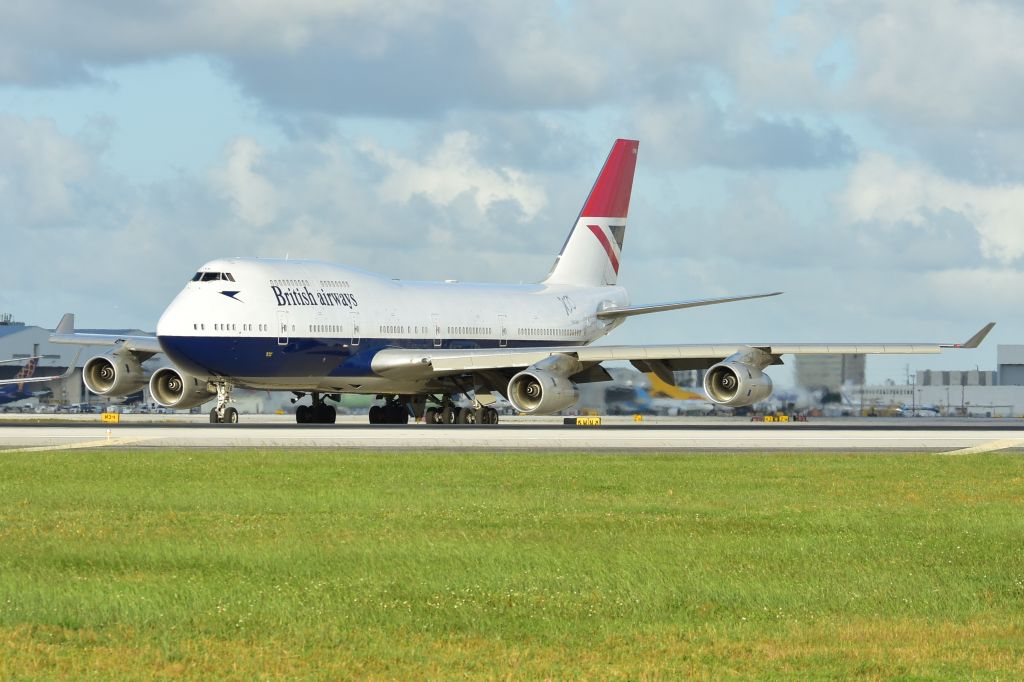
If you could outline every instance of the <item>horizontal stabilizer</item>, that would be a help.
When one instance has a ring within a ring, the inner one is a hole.
[[[706,306],[739,301],[776,296],[784,292],[773,292],[760,294],[679,302],[636,306],[624,308],[613,308],[599,311],[596,316],[600,319],[612,319],[679,309]]]

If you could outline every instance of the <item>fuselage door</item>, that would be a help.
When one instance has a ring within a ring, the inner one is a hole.
[[[507,347],[508,343],[507,314],[499,314],[498,317],[499,339],[499,347]]]
[[[357,346],[360,344],[361,336],[359,314],[358,312],[351,312],[350,314],[352,326],[351,346]]]
[[[442,344],[442,332],[440,319],[440,315],[435,313],[431,315],[431,319],[432,323],[434,340],[433,344],[435,348],[440,348]]]
[[[288,324],[288,311],[284,310],[277,310],[278,336],[277,344],[280,346],[287,346],[289,341]]]

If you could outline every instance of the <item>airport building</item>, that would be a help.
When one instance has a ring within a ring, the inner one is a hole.
[[[880,386],[864,386],[848,393],[847,397],[860,403],[864,409],[900,406],[906,411],[919,413],[924,409],[933,410],[941,415],[960,416],[1024,417],[1024,345],[998,345],[997,350],[997,370],[991,371],[978,369],[959,371],[924,370],[916,372],[914,384],[901,385],[892,383]]]
[[[798,355],[794,357],[794,372],[796,385],[800,388],[813,391],[824,389],[831,392],[837,392],[845,385],[863,385],[865,381],[866,355],[862,354],[845,354],[843,355]]]

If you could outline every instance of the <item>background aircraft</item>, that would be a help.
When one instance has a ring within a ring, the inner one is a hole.
[[[30,391],[24,387],[28,384],[43,383],[66,378],[74,371],[78,356],[77,354],[65,373],[58,375],[36,377],[35,372],[38,365],[39,356],[30,357],[25,360],[25,365],[13,379],[0,380],[0,404],[6,404],[39,396],[49,394],[49,390]],[[0,364],[4,364],[21,361],[21,359],[0,361]]]

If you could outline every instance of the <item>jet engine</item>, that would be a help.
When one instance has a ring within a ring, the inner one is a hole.
[[[711,401],[724,406],[735,407],[749,406],[769,397],[772,392],[772,380],[758,368],[744,363],[727,359],[711,367],[704,376],[704,390]]]
[[[87,361],[83,368],[83,379],[86,386],[92,393],[103,396],[118,397],[125,396],[135,392],[146,385],[147,379],[139,361],[135,356],[129,353],[113,353],[106,355],[96,356]]]
[[[579,398],[579,391],[575,383],[565,377],[534,368],[529,368],[513,376],[508,385],[508,400],[517,411],[527,414],[552,414],[575,404]]]
[[[216,396],[216,392],[205,379],[200,379],[171,367],[165,367],[154,372],[149,383],[150,392],[155,402],[163,407],[174,409],[185,409],[201,405]]]

